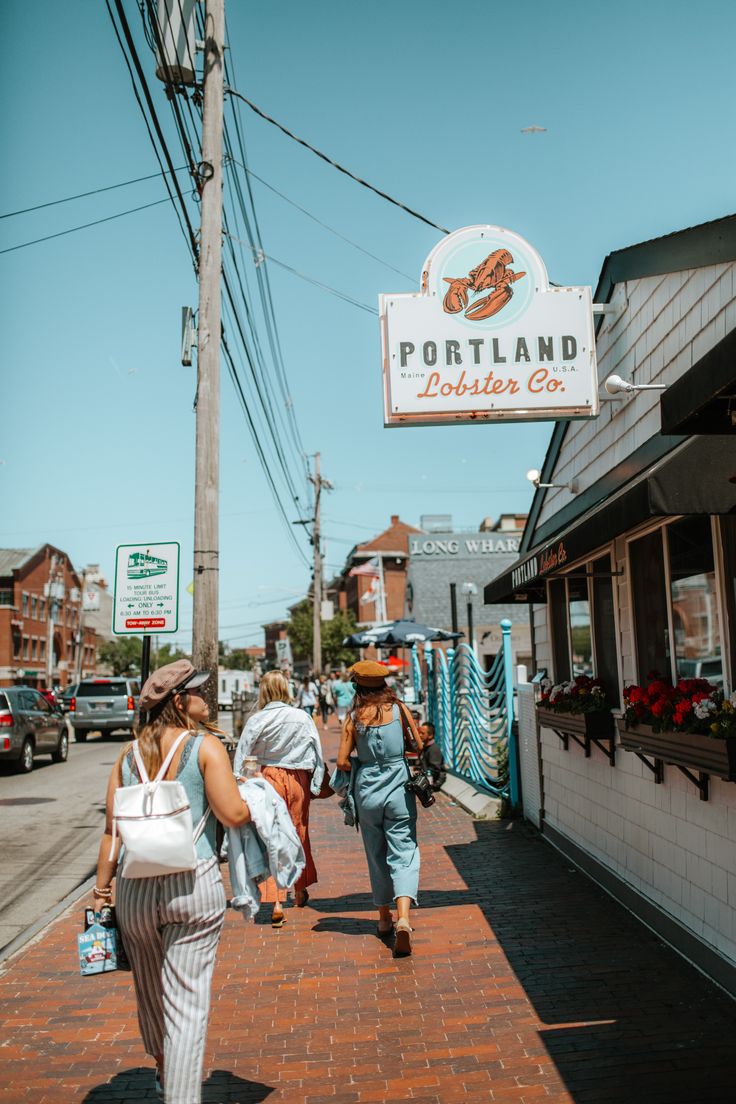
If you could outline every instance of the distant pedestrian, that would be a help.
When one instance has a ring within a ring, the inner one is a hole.
[[[313,680],[308,677],[304,677],[296,696],[296,706],[302,709],[312,718],[318,703],[318,692],[317,687]]]
[[[197,671],[185,658],[158,669],[143,685],[139,701],[141,711],[148,714],[147,722],[137,730],[135,743],[124,748],[110,775],[107,791],[106,826],[100,848],[94,897],[96,906],[110,904],[120,849],[119,836],[113,846],[113,803],[116,790],[150,779],[178,780],[186,792],[194,825],[204,820],[204,827],[196,843],[196,869],[147,877],[125,877],[125,860],[117,881],[117,919],[132,966],[140,1029],[146,1052],[155,1059],[157,1088],[169,1104],[196,1104],[200,1101],[203,1060],[215,957],[225,913],[226,899],[215,849],[216,818],[229,828],[248,824],[251,813],[238,791],[226,751],[208,721],[208,708],[200,689],[210,674]]]
[[[350,680],[347,672],[343,672],[340,678],[333,684],[333,696],[335,701],[337,717],[341,725],[344,722],[349,708],[352,704],[355,694],[355,686]]]
[[[337,770],[357,773],[351,779],[351,789],[367,859],[374,903],[379,911],[378,930],[379,936],[388,936],[395,930],[394,954],[407,956],[412,951],[410,907],[417,904],[420,858],[416,832],[416,797],[404,787],[410,776],[405,756],[406,744],[413,741],[421,752],[422,741],[411,716],[386,683],[389,668],[372,661],[360,661],[350,669],[355,687],[355,700],[345,722],[337,758]],[[391,910],[395,903],[398,915],[395,929]]]
[[[322,719],[323,727],[327,727],[329,716],[334,709],[334,698],[332,690],[332,683],[329,678],[322,676],[319,681],[319,707]]]
[[[264,776],[285,801],[304,849],[306,859],[305,868],[294,886],[296,907],[304,907],[309,899],[308,886],[317,882],[317,872],[312,855],[309,834],[309,818],[311,797],[319,794],[324,771],[323,755],[319,735],[310,712],[291,706],[288,684],[281,672],[272,671],[265,674],[260,683],[258,709],[248,720],[237,746],[233,767],[235,774],[239,774],[246,756],[255,756]],[[286,891],[280,891],[273,885],[261,898],[275,896],[271,925],[279,928],[285,921],[283,906]]]
[[[441,750],[435,741],[435,725],[430,722],[425,722],[420,728],[423,746],[419,757],[420,763],[429,777],[432,789],[436,791],[442,788],[447,777]]]

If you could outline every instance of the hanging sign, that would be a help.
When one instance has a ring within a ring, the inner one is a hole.
[[[164,542],[155,544],[120,545],[116,551],[112,630],[116,635],[177,632],[178,628],[178,607],[180,546],[178,542]]]
[[[435,247],[425,263],[419,293],[379,295],[386,426],[583,418],[597,417],[599,406],[591,291],[590,287],[550,287],[544,262],[534,248],[516,233],[497,226],[482,225],[463,228],[447,236]]]

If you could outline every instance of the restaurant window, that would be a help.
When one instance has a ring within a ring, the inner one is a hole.
[[[591,612],[588,591],[587,578],[576,576],[567,580],[572,676],[576,677],[582,675],[593,677],[593,662]]]
[[[570,680],[571,674],[569,647],[567,628],[567,608],[566,584],[564,579],[554,579],[549,582],[549,604],[552,640],[551,639],[554,676],[555,682],[559,683]]]
[[[708,516],[699,515],[682,519],[668,526],[666,530],[669,558],[670,589],[674,643],[675,675],[679,678],[705,678],[721,686],[723,682],[723,669],[711,521]]]
[[[599,678],[603,683],[612,706],[618,707],[620,703],[616,629],[611,560],[610,555],[605,555],[577,567],[567,576],[560,576],[549,582],[549,599],[554,678],[557,683],[582,675]]]
[[[661,529],[630,542],[629,549],[632,600],[635,613],[636,658],[639,681],[645,682],[652,673],[668,676],[670,669],[670,649],[663,549]]]

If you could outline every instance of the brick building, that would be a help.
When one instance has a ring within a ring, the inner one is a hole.
[[[354,614],[359,625],[375,623],[384,619],[381,615],[376,586],[373,579],[367,576],[351,576],[350,572],[355,568],[377,558],[380,563],[385,591],[385,620],[394,621],[404,616],[410,537],[422,534],[420,530],[401,521],[398,515],[392,515],[389,527],[374,538],[356,545],[349,553],[342,571],[328,586],[328,596],[334,600],[337,609],[350,609]]]
[[[47,686],[47,673],[50,668],[52,684],[64,687],[74,680],[78,629],[81,609],[82,583],[67,554],[49,543],[33,549],[0,549],[0,686],[23,684],[39,688]],[[94,672],[96,658],[96,635],[93,628],[85,626],[83,633],[82,671],[84,675]]]

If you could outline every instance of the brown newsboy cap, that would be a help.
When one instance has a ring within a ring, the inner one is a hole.
[[[139,710],[146,712],[161,704],[168,698],[181,691],[194,689],[205,683],[210,677],[209,672],[197,670],[188,659],[180,659],[166,665],[157,670],[147,679],[142,688],[139,700]]]
[[[354,682],[362,686],[371,687],[379,687],[390,674],[389,668],[382,664],[375,661],[365,660],[356,663],[348,669]]]

